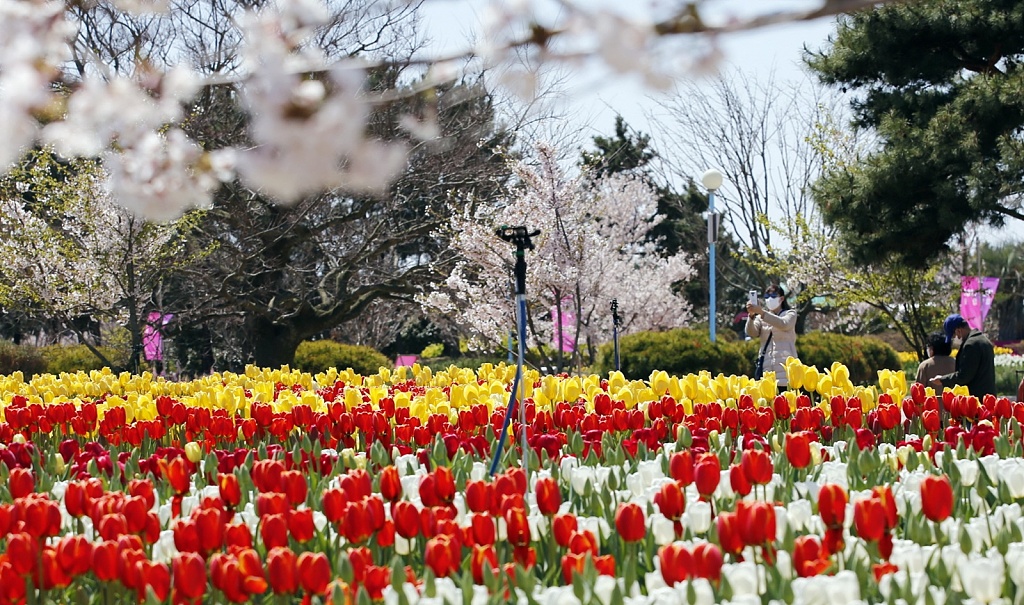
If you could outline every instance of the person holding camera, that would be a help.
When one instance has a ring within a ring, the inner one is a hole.
[[[763,372],[775,371],[778,386],[788,387],[788,379],[784,365],[788,357],[798,357],[796,347],[796,334],[797,312],[789,307],[785,290],[778,284],[772,284],[764,294],[764,307],[760,305],[755,296],[746,304],[747,318],[745,330],[748,336],[759,339],[759,355],[764,355]]]

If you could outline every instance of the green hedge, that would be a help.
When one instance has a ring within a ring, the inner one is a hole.
[[[46,365],[46,372],[56,375],[63,372],[72,373],[82,371],[101,370],[105,365],[87,346],[80,344],[78,345],[49,345],[41,348],[41,353]],[[127,362],[128,355],[123,351],[110,347],[98,347],[101,353],[116,367],[123,367]]]
[[[855,384],[872,384],[877,382],[877,371],[881,369],[899,370],[903,368],[895,349],[883,341],[870,337],[849,336],[823,332],[812,332],[798,336],[797,343],[798,356],[803,364],[816,366],[820,370],[830,367],[834,361],[839,361],[849,369],[851,382]]]
[[[711,344],[708,334],[702,331],[686,329],[678,329],[665,332],[641,332],[621,337],[619,342],[621,371],[629,379],[647,379],[654,370],[663,370],[671,374],[680,375],[707,370],[714,374],[750,374],[753,370],[756,346],[754,342],[720,340]],[[612,343],[601,345],[594,371],[605,376],[614,367],[614,351]]]
[[[391,368],[393,364],[385,355],[368,346],[349,345],[329,340],[319,340],[317,341],[305,341],[298,346],[295,356],[293,367],[312,373],[322,372],[332,367],[342,370],[351,369],[362,375],[376,374],[381,367]]]
[[[706,332],[686,329],[678,329],[665,332],[642,332],[625,336],[620,339],[620,365],[625,376],[630,379],[646,379],[655,370],[664,370],[672,374],[680,375],[707,370],[714,374],[751,374],[757,354],[757,342],[721,340],[712,344]],[[868,337],[861,337],[816,332],[798,336],[797,342],[798,355],[803,363],[817,366],[819,370],[829,367],[835,360],[847,365],[853,384],[869,384],[877,381],[877,370],[884,368],[900,369],[900,363],[895,350],[884,342]],[[609,343],[601,347],[595,373],[605,374],[613,368],[613,345]]]
[[[7,375],[20,370],[26,377],[46,372],[46,364],[39,350],[35,347],[24,345],[17,345],[10,341],[0,340],[0,374]]]

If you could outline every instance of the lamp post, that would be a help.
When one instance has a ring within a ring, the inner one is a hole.
[[[702,184],[708,189],[709,206],[707,214],[708,226],[709,268],[709,335],[711,342],[716,342],[716,245],[718,234],[720,214],[716,213],[714,208],[715,192],[722,186],[723,176],[721,172],[713,168],[707,170],[701,177]]]

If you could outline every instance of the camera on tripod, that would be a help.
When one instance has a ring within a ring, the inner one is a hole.
[[[514,244],[520,249],[535,249],[531,239],[540,234],[540,229],[530,232],[526,226],[501,226],[496,231],[496,235],[503,240]]]

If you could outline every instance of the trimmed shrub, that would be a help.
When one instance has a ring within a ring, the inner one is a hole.
[[[303,341],[297,348],[293,366],[306,372],[315,373],[323,372],[332,367],[342,370],[351,369],[362,375],[376,374],[381,367],[391,368],[393,363],[381,353],[368,346],[342,344],[331,340]]]
[[[41,353],[46,365],[46,372],[56,375],[63,372],[72,373],[82,371],[101,370],[105,365],[85,344],[75,345],[50,345],[42,348]],[[121,367],[127,362],[128,355],[119,349],[111,347],[96,347],[114,366]]]
[[[876,338],[852,336],[822,332],[813,332],[798,336],[797,347],[799,358],[803,364],[816,366],[820,370],[830,367],[834,360],[842,363],[849,369],[851,382],[855,384],[871,384],[877,382],[877,371],[881,369],[899,370],[903,368],[896,351],[891,346]],[[914,376],[908,376],[912,382]]]
[[[665,332],[642,332],[625,336],[620,339],[620,357],[622,373],[629,379],[647,379],[653,370],[664,370],[671,374],[681,375],[708,370],[711,374],[748,375],[752,374],[758,350],[757,340],[741,341],[719,340],[712,344],[706,332],[686,329],[679,329]],[[857,337],[818,332],[798,336],[797,343],[798,355],[803,363],[825,369],[837,360],[847,366],[854,384],[873,383],[877,381],[877,370],[884,368],[899,370],[901,366],[896,351],[884,342],[870,337]],[[602,346],[594,371],[605,376],[614,366],[613,345],[609,343]]]
[[[37,348],[26,345],[17,345],[7,340],[0,340],[0,374],[6,375],[20,370],[27,377],[45,372],[46,364],[41,354]]]
[[[619,342],[621,371],[629,379],[647,379],[654,370],[664,370],[670,374],[681,375],[707,370],[713,374],[748,374],[752,372],[755,360],[756,342],[722,340],[712,343],[707,333],[697,330],[677,329],[664,332],[642,332],[623,336]],[[614,368],[614,348],[611,342],[600,347],[598,360],[594,368],[594,372],[605,375]]]

